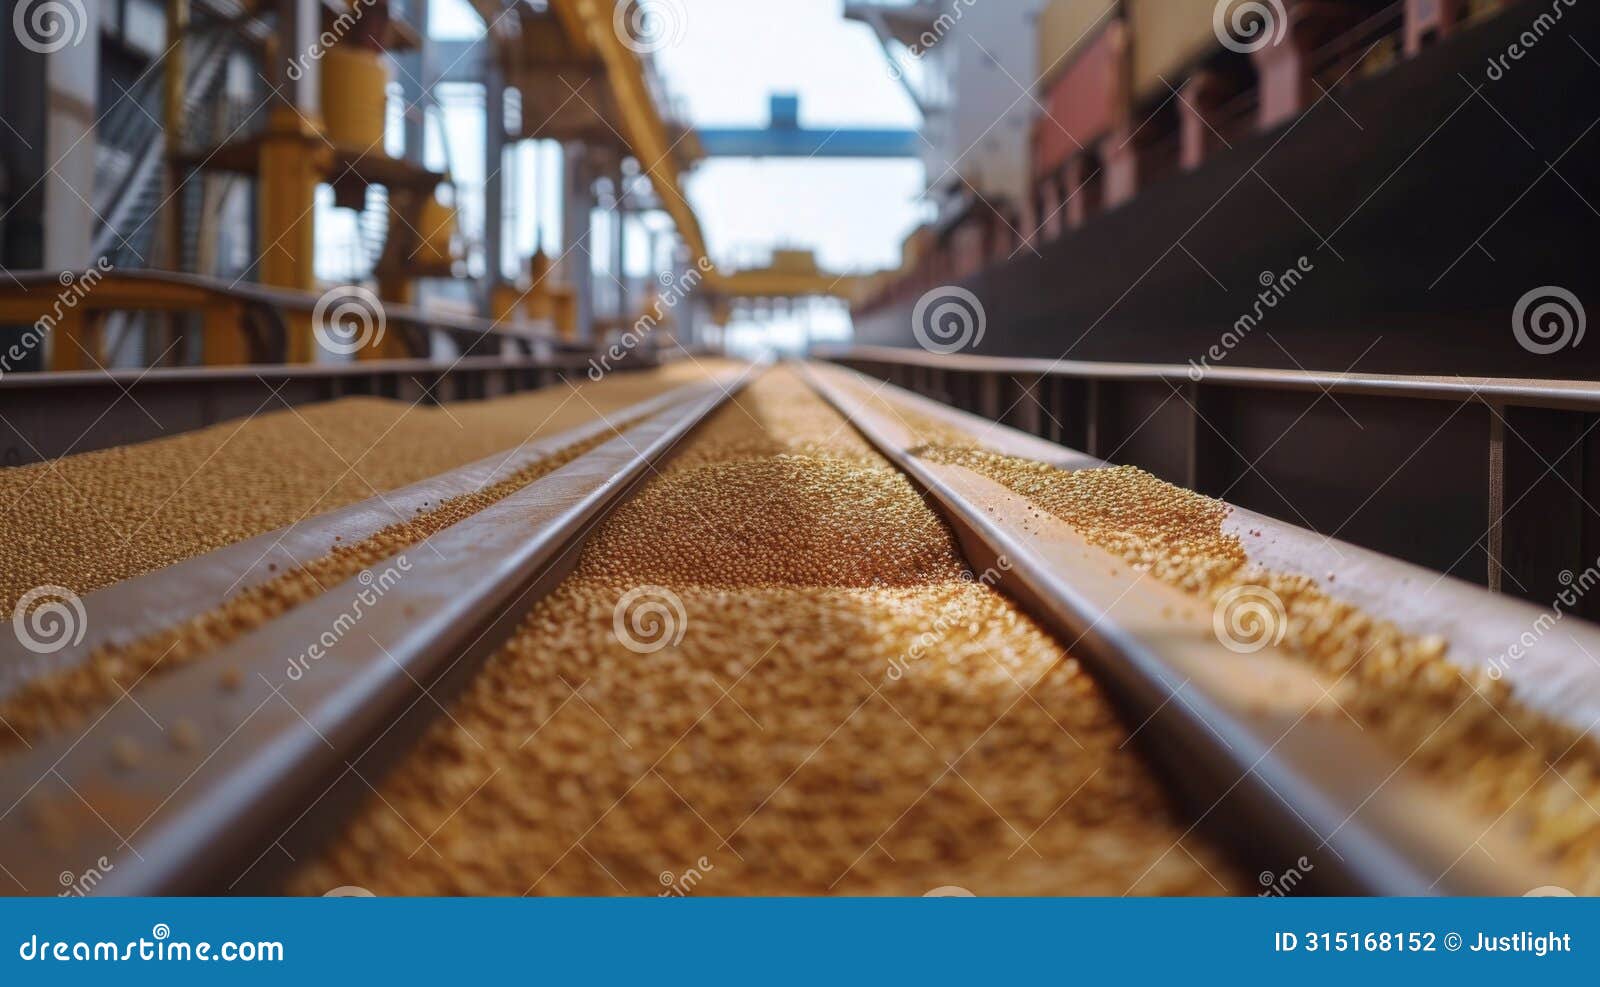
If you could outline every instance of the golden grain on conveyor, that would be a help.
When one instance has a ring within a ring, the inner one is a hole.
[[[679,892],[691,871],[696,894],[918,894],[953,884],[980,894],[1093,893],[1218,893],[1246,886],[1208,846],[1187,838],[1098,688],[1045,632],[989,587],[965,578],[953,538],[909,483],[789,372],[772,372],[718,413],[648,487],[611,517],[588,544],[576,572],[543,602],[422,741],[323,855],[296,874],[293,890],[314,895],[345,884],[387,893],[648,894]],[[664,604],[661,623],[635,626],[617,604],[637,590]]]
[[[1600,747],[1591,738],[1517,703],[1505,683],[1449,662],[1444,640],[1414,636],[1333,597],[1307,576],[1273,572],[1252,564],[1240,540],[1222,530],[1228,506],[1128,466],[1071,471],[984,450],[942,424],[896,406],[892,411],[926,443],[914,452],[928,461],[965,467],[1001,483],[1073,527],[1090,542],[1211,604],[1238,586],[1266,587],[1282,601],[1287,619],[1282,647],[1328,673],[1341,709],[1375,731],[1406,763],[1466,796],[1491,819],[1506,818],[1557,864],[1573,891],[1600,894]],[[883,409],[888,406],[861,389],[860,395]]]
[[[597,383],[559,384],[533,393],[439,408],[377,398],[350,398],[298,408],[265,407],[261,414],[168,438],[0,471],[0,608],[8,613],[22,595],[35,586],[54,585],[84,593],[433,476],[540,437],[551,435],[728,367],[726,360],[673,363],[653,372],[612,375]]]
[[[330,544],[327,553],[231,597],[226,603],[141,640],[102,647],[76,666],[35,678],[0,702],[0,752],[19,748],[38,735],[83,721],[153,674],[165,674],[203,656],[341,582],[477,512],[613,437],[608,430],[509,473],[481,490],[444,501],[429,511],[397,521],[367,538]],[[97,453],[45,465],[36,486],[48,486],[51,465],[64,471],[91,469],[94,513],[78,515],[79,528],[101,537],[108,533],[90,518],[138,510],[153,511],[194,534],[189,542],[161,547],[145,542],[141,551],[122,556],[120,564],[143,570],[165,554],[178,555],[221,538],[223,544],[260,532],[216,525],[232,501],[215,500],[222,488],[210,485],[243,475],[270,475],[270,465],[294,460],[308,420],[295,411],[293,417],[271,416],[132,448],[144,453],[116,458]],[[431,452],[382,460],[382,471],[362,470],[363,482],[373,489],[370,473],[390,487],[425,477],[441,462],[456,466],[616,410],[705,374],[674,365],[675,369],[606,380],[577,389],[561,386],[537,394],[432,411],[382,401],[382,432],[363,413],[375,410],[371,402],[357,401],[334,433],[382,449],[394,434],[422,444]],[[345,484],[347,471],[339,461],[320,460],[262,497],[252,523],[271,530],[266,518],[286,518],[310,491]],[[104,570],[85,571],[83,559],[61,549],[74,540],[64,534],[49,552],[34,547],[29,578],[62,579],[69,588],[92,588]],[[196,487],[148,485],[147,462],[169,466],[193,454],[202,447],[220,472]],[[452,453],[437,431],[449,423],[449,415],[479,431],[479,442],[456,442]],[[222,429],[249,440],[212,445]],[[491,435],[496,448],[484,450],[483,433]],[[630,419],[616,418],[611,425],[624,429]],[[346,487],[344,495],[355,499],[356,487]]]

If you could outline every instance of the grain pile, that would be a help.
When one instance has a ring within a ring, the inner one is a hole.
[[[1504,820],[1555,864],[1569,888],[1581,894],[1600,894],[1600,752],[1593,740],[1517,703],[1504,682],[1450,663],[1442,639],[1410,635],[1332,596],[1309,577],[1266,570],[1250,563],[1241,541],[1223,530],[1228,505],[1162,481],[1138,468],[1124,466],[1071,472],[977,448],[968,440],[953,445],[950,429],[897,407],[892,411],[930,443],[915,451],[926,460],[965,467],[1001,483],[1072,526],[1089,541],[1213,606],[1228,591],[1244,586],[1266,587],[1282,601],[1287,619],[1282,646],[1339,681],[1332,692],[1344,710],[1375,731],[1400,758],[1455,791],[1465,794],[1490,820]]]
[[[431,510],[391,524],[363,540],[330,543],[326,553],[257,586],[243,590],[223,604],[161,632],[132,643],[99,648],[78,665],[38,677],[0,700],[0,753],[20,748],[40,735],[84,722],[137,684],[201,658],[312,597],[477,512],[610,439],[614,433],[608,430],[512,472],[478,491],[443,501]],[[509,399],[475,412],[480,416],[503,415],[524,420],[523,430],[544,433],[560,430],[552,423],[574,418],[574,402],[589,414],[569,422],[567,427],[593,416],[597,395],[588,392],[561,408],[553,392]],[[605,403],[640,401],[659,385],[682,378],[682,371],[652,381],[617,378],[617,385],[603,392]],[[283,421],[261,425],[259,420],[249,424],[255,434],[283,425]],[[436,450],[419,454],[423,461],[443,462]],[[544,421],[527,422],[530,411],[544,411]],[[625,429],[630,421],[619,417],[612,424]],[[405,474],[402,468],[388,472],[390,478]],[[503,422],[500,439],[511,435]],[[435,427],[438,422],[424,422],[423,430]],[[229,456],[241,455],[230,446]],[[571,397],[570,388],[559,388]]]
[[[0,610],[8,615],[21,595],[39,585],[57,585],[84,593],[441,473],[535,438],[558,432],[728,367],[716,361],[674,363],[658,371],[615,375],[574,388],[561,384],[534,393],[434,408],[378,398],[350,398],[288,410],[276,402],[255,416],[164,439],[0,471]]]
[[[903,477],[789,373],[771,372],[691,437],[682,453],[587,544],[576,572],[543,602],[394,772],[321,857],[300,868],[290,888],[306,895],[354,884],[381,894],[920,894],[952,884],[979,894],[1219,893],[1243,886],[1207,846],[1188,840],[1095,684],[1055,642],[1001,596],[964,575],[952,537]]]

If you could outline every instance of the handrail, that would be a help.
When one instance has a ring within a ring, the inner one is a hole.
[[[1061,377],[1096,380],[1187,382],[1256,389],[1323,391],[1333,394],[1370,395],[1436,400],[1470,401],[1534,407],[1600,411],[1600,382],[1583,380],[1476,377],[1273,369],[1254,367],[1202,367],[1198,365],[1060,360],[956,354],[935,354],[916,349],[878,346],[838,347],[815,347],[811,354],[818,359],[846,363],[857,361],[1033,377]]]
[[[210,276],[150,269],[119,269],[89,281],[95,287],[75,303],[78,308],[96,311],[115,311],[120,309],[183,310],[194,307],[196,292],[220,302],[306,314],[314,312],[323,294],[270,287],[250,282],[236,282]],[[570,346],[553,333],[467,315],[448,314],[385,301],[381,313],[389,324],[418,327],[480,338],[491,336]],[[43,270],[15,270],[12,278],[0,284],[0,302],[34,299],[35,291],[53,296],[72,279],[63,281],[64,275],[81,273]],[[171,298],[140,297],[136,304],[116,290],[141,285],[164,286],[175,290]]]

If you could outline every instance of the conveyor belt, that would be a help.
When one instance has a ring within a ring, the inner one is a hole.
[[[117,860],[103,891],[322,892],[351,884],[382,894],[920,893],[953,885],[980,894],[1248,893],[1261,887],[1368,893],[1519,893],[1546,884],[1588,887],[1596,827],[1571,812],[1592,785],[1595,752],[1574,721],[1595,678],[1564,664],[1564,699],[1490,689],[1444,660],[1424,611],[1385,612],[1375,583],[1413,578],[1411,569],[1333,542],[1341,581],[1364,575],[1363,606],[1329,611],[1399,657],[1347,663],[1297,623],[1263,649],[1222,649],[1212,604],[1242,562],[1264,568],[1295,552],[1323,565],[1310,535],[836,370],[771,371],[669,450],[723,395],[718,384],[636,407],[627,433],[468,512],[415,548],[309,594],[181,667],[133,686],[137,703],[114,696],[88,727],[44,732],[0,762],[0,787],[22,794],[0,820],[0,863],[33,894],[78,857]],[[1502,599],[1456,638],[1479,649],[1527,615]],[[1315,583],[1264,575],[1302,621]],[[322,537],[371,513],[356,507],[308,527]],[[1446,672],[1468,684],[1457,709],[1429,713],[1428,704],[1458,695]],[[1413,743],[1420,723],[1462,750]],[[1472,610],[1477,590],[1447,586],[1453,605]],[[1526,781],[1531,804],[1497,802]],[[438,496],[440,479],[399,495]],[[1379,674],[1394,661],[1415,683]]]
[[[223,890],[218,881],[276,828],[300,816],[328,782],[417,702],[416,692],[498,639],[508,614],[516,616],[566,562],[566,547],[707,412],[727,398],[723,385],[712,383],[642,420],[557,470],[505,495],[418,545],[406,546],[206,654],[207,660],[165,673],[142,686],[138,702],[114,703],[72,740],[35,746],[0,763],[0,790],[17,793],[0,816],[6,871],[24,890],[39,893],[71,860],[110,857],[116,864],[98,893],[120,894]]]

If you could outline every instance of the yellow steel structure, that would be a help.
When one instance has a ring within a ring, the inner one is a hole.
[[[385,133],[387,98],[386,88],[391,78],[383,53],[355,44],[341,43],[328,50],[322,60],[320,82],[322,108],[328,139],[337,146],[352,148],[360,151],[375,150],[382,152]]]
[[[832,297],[851,302],[862,299],[876,275],[837,275],[820,269],[811,250],[774,250],[771,264],[767,267],[726,273],[716,273],[707,277],[707,288],[712,295],[724,298],[769,298]]]
[[[200,312],[207,364],[246,364],[251,362],[250,346],[241,326],[245,303],[238,297],[194,281],[185,281],[183,276],[155,278],[113,273],[101,276],[72,305],[61,304],[62,281],[55,277],[36,283],[0,283],[0,323],[50,325],[50,369],[59,371],[92,370],[104,365],[100,325],[106,312],[133,311],[173,313]],[[79,278],[85,285],[92,273]]]
[[[264,285],[308,292],[315,290],[315,191],[332,163],[331,151],[324,138],[321,125],[290,106],[276,105],[270,111],[267,129],[259,145],[259,213],[261,237],[260,276]],[[291,319],[288,353],[289,362],[310,362],[314,357],[311,316],[297,313]]]
[[[614,0],[551,0],[550,5],[581,58],[597,56],[604,67],[621,118],[622,134],[694,258],[709,257],[698,219],[681,189],[679,169],[674,154],[674,142],[649,90],[638,54],[625,45],[614,26]]]

